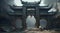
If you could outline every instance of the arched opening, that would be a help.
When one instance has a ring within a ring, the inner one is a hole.
[[[35,28],[36,20],[34,16],[28,15],[27,20],[26,18],[26,23],[27,29],[30,29]]]
[[[17,18],[15,24],[16,28],[19,29],[23,28],[22,23],[22,22],[21,18]]]
[[[40,19],[40,24],[39,28],[45,29],[47,26],[47,20],[45,19]]]

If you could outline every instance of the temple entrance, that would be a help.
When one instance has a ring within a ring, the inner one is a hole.
[[[28,16],[26,20],[26,25],[28,30],[29,29],[35,28],[36,20],[34,16],[32,15],[33,16],[29,15]]]

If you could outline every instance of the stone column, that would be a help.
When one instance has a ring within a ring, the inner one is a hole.
[[[26,7],[23,6],[23,14],[22,12],[23,15],[22,16],[23,28],[26,29]]]
[[[39,28],[39,18],[40,20],[39,13],[39,7],[36,7],[36,16],[35,14],[36,20],[36,27]]]

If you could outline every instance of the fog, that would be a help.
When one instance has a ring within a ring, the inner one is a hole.
[[[29,15],[26,20],[27,28],[28,29],[35,28],[36,20],[34,16],[31,16]]]

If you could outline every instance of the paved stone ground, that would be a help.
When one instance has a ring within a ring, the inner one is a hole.
[[[11,32],[14,33],[60,33],[60,30],[59,32],[53,31],[30,31],[28,32]]]
[[[43,31],[29,31],[25,33],[60,33],[60,31],[49,30],[45,30]]]
[[[18,31],[20,32],[9,32],[12,33],[60,33],[60,31],[52,29],[50,30],[44,30],[40,31],[42,30],[38,28],[34,28],[34,29],[22,31],[23,32]]]
[[[2,32],[5,33],[60,33],[60,31],[56,31],[52,30],[51,31],[47,30],[49,31],[45,30],[43,31],[34,31],[22,32]],[[0,33],[1,33],[1,32],[0,31]]]

